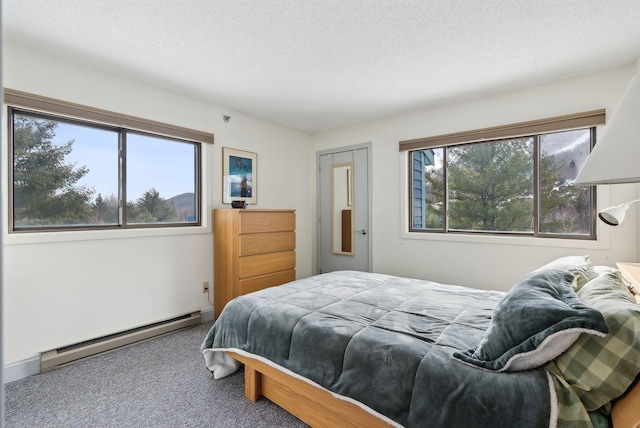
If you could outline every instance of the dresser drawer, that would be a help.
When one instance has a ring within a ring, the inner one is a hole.
[[[295,268],[295,251],[287,251],[240,257],[239,260],[239,278],[246,278],[281,271],[293,269]]]
[[[295,280],[295,270],[293,269],[260,276],[240,280],[240,294],[246,294],[266,288],[283,284]]]
[[[282,231],[295,231],[295,212],[275,212],[271,214],[271,232]]]
[[[286,251],[295,249],[295,232],[269,232],[271,233],[247,234],[242,235],[239,237],[240,247],[240,256],[245,256],[268,253]]]
[[[248,211],[242,211],[239,215],[239,231],[241,234],[254,233],[260,233],[282,231],[291,231],[295,230],[295,213],[290,211],[278,212]]]
[[[270,232],[271,230],[270,226],[271,222],[271,214],[267,212],[259,212],[243,211],[239,213],[239,233],[257,233]]]

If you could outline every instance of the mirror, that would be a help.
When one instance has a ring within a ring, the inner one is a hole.
[[[332,239],[333,247],[333,253],[339,255],[354,255],[354,228],[353,203],[353,164],[342,164],[333,166],[332,179],[332,225],[333,235]]]

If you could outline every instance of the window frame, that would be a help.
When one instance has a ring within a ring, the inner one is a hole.
[[[128,130],[121,137],[121,149],[124,155],[119,157],[120,164],[119,171],[120,178],[119,183],[122,198],[120,202],[120,215],[122,223],[127,225],[122,227],[128,229],[141,229],[171,227],[188,227],[201,226],[203,214],[202,207],[202,143],[190,141],[172,137],[164,136],[136,130]],[[127,172],[127,156],[126,158],[127,138],[127,134],[134,134],[143,135],[175,141],[179,143],[193,144],[195,149],[194,172],[194,193],[196,200],[195,213],[197,213],[197,221],[190,223],[127,223],[127,212],[126,208],[127,202],[127,182],[126,178]]]
[[[8,184],[8,203],[7,232],[11,235],[25,235],[37,233],[118,230],[162,229],[175,228],[199,228],[203,226],[203,143],[213,144],[213,134],[196,131],[139,118],[86,107],[66,102],[5,89],[5,100],[7,116]],[[117,132],[118,136],[118,161],[114,168],[118,168],[118,189],[119,206],[118,224],[99,224],[16,227],[14,215],[14,165],[13,119],[14,113],[22,113],[33,117]],[[131,133],[192,145],[194,150],[194,187],[196,222],[140,223],[128,224],[126,220],[126,136]],[[122,118],[120,126],[108,122],[110,118]],[[43,105],[55,110],[58,105],[61,111],[52,111],[34,107]],[[83,117],[69,115],[70,110]],[[184,137],[192,137],[199,141],[188,139]],[[84,116],[89,116],[94,119],[88,119]]]
[[[495,127],[403,141],[399,141],[399,150],[407,152],[406,164],[407,168],[407,212],[405,218],[408,233],[439,235],[496,236],[553,239],[564,239],[574,241],[597,241],[597,195],[596,186],[589,186],[590,208],[590,233],[578,235],[540,232],[540,217],[541,205],[539,160],[540,162],[540,152],[539,135],[581,129],[590,129],[591,151],[596,143],[596,125],[605,124],[605,109],[586,112]],[[448,147],[482,143],[519,137],[530,137],[534,139],[533,156],[534,204],[533,211],[534,227],[532,232],[449,230],[448,213],[448,192],[447,173],[443,176],[445,214],[442,229],[420,229],[414,227],[413,218],[414,211],[413,166],[413,151],[429,149],[443,149],[443,164],[448,162]]]

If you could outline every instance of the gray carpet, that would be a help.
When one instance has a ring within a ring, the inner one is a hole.
[[[216,380],[206,368],[199,347],[212,323],[206,323],[199,326],[184,330],[128,347],[56,370],[12,382],[5,386],[5,427],[252,427],[307,427],[303,423],[266,399],[253,403],[244,398],[243,370],[224,379]]]

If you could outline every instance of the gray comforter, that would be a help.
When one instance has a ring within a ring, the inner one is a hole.
[[[312,277],[237,298],[228,304],[204,340],[202,348],[208,368],[220,377],[238,368],[225,366],[222,350],[237,350],[264,358],[279,366],[304,377],[335,393],[357,401],[398,424],[408,427],[491,427],[547,427],[555,425],[554,398],[545,369],[503,373],[488,372],[453,360],[452,352],[476,347],[489,324],[492,311],[504,294],[387,275],[348,271],[341,271]]]

